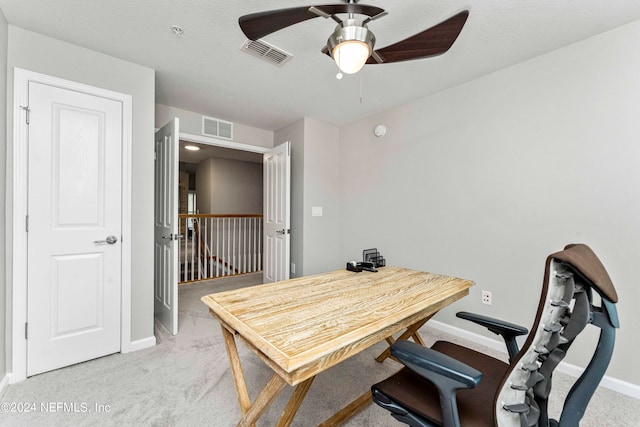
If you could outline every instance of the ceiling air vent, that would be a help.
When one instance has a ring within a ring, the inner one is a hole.
[[[202,134],[205,136],[209,136],[213,137],[226,139],[231,140],[233,139],[233,123],[225,121],[212,117],[202,116]]]
[[[276,47],[264,41],[260,40],[254,41],[248,40],[242,45],[241,50],[277,66],[282,66],[292,58],[291,54]]]

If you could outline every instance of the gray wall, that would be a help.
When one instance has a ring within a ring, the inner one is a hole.
[[[154,127],[155,75],[154,70],[9,25],[8,64],[8,98],[13,99],[13,67],[20,68],[132,95],[133,120],[132,126],[132,222],[131,333],[132,341],[153,337],[153,211],[154,189],[153,175],[154,167]],[[12,135],[12,108],[8,108],[7,120],[8,134]],[[11,158],[11,144],[7,144],[8,150],[7,159]],[[8,159],[7,166],[10,175],[11,163]]]
[[[585,242],[595,250],[612,276],[620,297],[619,310],[621,325],[608,375],[640,385],[640,370],[634,368],[640,347],[635,324],[640,324],[640,289],[637,285],[638,255],[640,251],[640,143],[640,50],[636,49],[640,34],[640,21],[536,58],[451,89],[349,125],[340,129],[340,251],[342,258],[357,257],[362,248],[376,245],[386,257],[389,263],[472,279],[477,282],[467,297],[437,315],[437,320],[476,332],[480,331],[453,316],[457,310],[470,310],[529,326],[536,310],[546,256],[573,242]],[[595,336],[591,332],[575,344],[566,361],[584,367]],[[493,306],[481,305],[480,294],[484,288],[493,292]],[[379,123],[387,125],[387,136],[375,139],[372,130]]]
[[[293,277],[316,274],[341,268],[345,264],[338,255],[339,233],[339,191],[338,168],[338,128],[311,118],[304,118],[289,126],[275,132],[274,146],[289,140],[292,144],[291,223],[291,262],[296,265]],[[322,207],[323,213],[322,217],[312,215],[312,207]]]
[[[206,214],[261,214],[263,210],[263,185],[262,164],[219,158],[210,158],[198,163],[196,173],[196,200],[199,213]]]
[[[341,259],[338,252],[339,246],[339,169],[338,165],[339,147],[339,133],[337,127],[309,118],[304,118],[304,139],[305,143],[304,158],[304,188],[303,207],[304,229],[304,275],[311,275],[343,268],[346,261]],[[312,207],[321,207],[323,212],[321,217],[312,215]]]
[[[5,310],[6,298],[5,246],[0,244],[0,383],[7,373],[6,358],[7,345],[5,341],[6,315],[7,311]],[[0,114],[0,221],[0,242],[5,242],[5,191],[7,131],[6,122],[6,114]],[[7,58],[8,36],[8,27],[6,19],[0,9],[0,105],[4,105],[8,109],[11,102],[7,102],[7,94],[6,90],[7,76]]]

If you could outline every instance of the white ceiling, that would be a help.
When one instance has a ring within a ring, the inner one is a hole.
[[[293,59],[280,68],[239,51],[245,39],[237,23],[238,16],[259,11],[318,4],[314,1],[286,0],[256,1],[186,0],[0,0],[0,6],[10,24],[156,69],[156,102],[268,130],[276,130],[306,116],[339,126],[464,82],[636,20],[640,19],[640,0],[634,0],[429,0],[367,0],[362,2],[387,9],[389,15],[370,24],[369,28],[376,34],[378,48],[394,43],[434,25],[462,10],[470,9],[470,16],[460,36],[449,52],[439,57],[403,63],[367,66],[360,73],[337,80],[335,64],[320,51],[334,27],[334,21],[319,18],[292,26],[266,37],[266,41],[294,55]],[[169,30],[173,24],[184,28],[184,34],[178,37]]]

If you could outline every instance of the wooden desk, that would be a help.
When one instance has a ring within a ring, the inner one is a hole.
[[[383,340],[393,343],[392,334],[407,329],[398,339],[412,338],[423,343],[416,331],[440,309],[468,294],[472,281],[396,267],[388,266],[379,269],[377,273],[366,272],[356,273],[344,270],[208,295],[201,298],[221,325],[243,417],[237,426],[252,426],[285,385],[297,386],[277,426],[289,426],[315,376],[321,372]],[[274,371],[274,375],[254,402],[250,402],[235,342],[236,335]],[[370,390],[321,425],[338,425],[370,402]],[[384,353],[377,360],[382,360],[389,355]],[[362,384],[368,390],[370,385]]]

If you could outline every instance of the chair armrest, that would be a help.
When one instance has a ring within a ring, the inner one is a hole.
[[[479,384],[482,377],[481,372],[463,363],[444,354],[409,341],[398,341],[391,346],[391,354],[412,371],[431,382],[438,390],[444,427],[460,427],[459,415],[457,407],[456,394],[459,389],[474,388]]]
[[[478,385],[482,377],[481,372],[459,361],[437,351],[422,346],[412,342],[403,340],[395,343],[391,348],[391,354],[396,357],[399,361],[413,371],[437,385],[437,379],[433,379],[438,375],[459,384],[459,388],[473,388]]]
[[[501,335],[505,342],[509,355],[509,359],[512,361],[519,351],[515,337],[528,334],[528,329],[518,325],[490,317],[468,312],[458,312],[456,316],[463,319],[468,320],[485,327],[490,331],[498,335]]]
[[[492,332],[499,335],[507,334],[515,337],[516,336],[524,335],[528,334],[528,329],[521,326],[490,317],[468,312],[458,312],[456,316],[463,319],[471,321],[480,325],[484,326]]]

